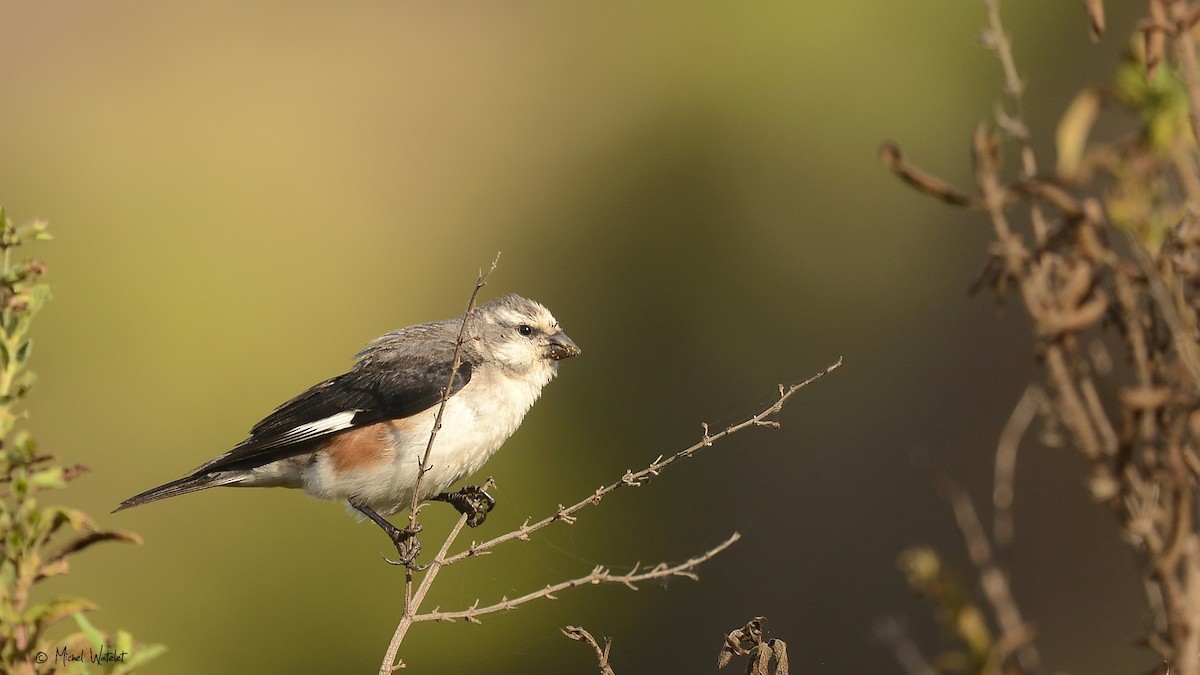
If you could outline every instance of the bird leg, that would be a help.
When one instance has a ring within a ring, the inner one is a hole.
[[[479,486],[469,485],[451,493],[444,492],[431,497],[431,500],[447,502],[462,514],[467,516],[466,524],[471,527],[476,527],[482,524],[496,503],[495,499]]]
[[[368,506],[352,499],[348,501],[352,507],[376,523],[389,537],[395,546],[398,553],[398,560],[393,561],[385,557],[385,561],[394,565],[402,565],[411,569],[419,570],[423,567],[414,563],[421,551],[421,545],[416,535],[421,531],[421,527],[418,523],[411,528],[399,528]]]

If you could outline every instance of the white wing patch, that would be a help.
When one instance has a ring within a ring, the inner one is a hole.
[[[341,412],[323,419],[297,427],[281,436],[290,440],[301,440],[346,429],[350,427],[353,419],[359,410],[350,410]]]
[[[339,431],[351,428],[354,417],[360,410],[347,410],[319,420],[296,427],[260,445],[259,448],[271,448],[289,445],[324,436]]]

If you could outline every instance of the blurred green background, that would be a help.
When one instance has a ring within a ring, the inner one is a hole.
[[[999,318],[992,302],[965,292],[983,263],[989,228],[983,217],[935,204],[901,185],[875,159],[880,141],[894,138],[915,161],[969,186],[969,133],[999,99],[999,66],[977,43],[984,16],[979,2],[860,3],[315,3],[5,2],[0,5],[0,199],[15,219],[48,218],[58,241],[41,247],[58,294],[35,328],[33,429],[45,447],[94,467],[64,498],[97,514],[226,450],[279,401],[345,368],[366,340],[394,328],[461,312],[479,268],[504,252],[483,299],[517,291],[546,303],[585,353],[566,364],[517,434],[484,470],[497,478],[499,506],[476,536],[496,535],[698,439],[701,425],[734,423],[772,401],[776,383],[800,380],[844,355],[845,367],[800,395],[783,413],[781,431],[750,430],[672,469],[652,486],[619,494],[578,520],[444,573],[430,602],[449,610],[520,593],[606,565],[685,559],[739,530],[744,540],[702,569],[700,583],[586,588],[475,624],[417,625],[401,652],[415,673],[594,672],[590,651],[558,634],[569,623],[612,638],[618,674],[713,672],[721,634],[760,614],[789,645],[794,673],[876,673],[900,671],[871,633],[876,617],[897,613],[927,646],[938,637],[928,609],[909,597],[893,561],[903,546],[929,542],[966,564],[954,523],[911,460],[915,453],[938,461],[987,502],[995,439],[1036,367],[1019,310]],[[100,519],[144,535],[144,547],[109,546],[86,554],[50,590],[90,596],[103,607],[92,620],[171,647],[151,672],[374,672],[399,615],[403,575],[379,559],[389,545],[374,527],[293,491],[222,490],[194,495]],[[1019,601],[1036,627],[1047,668],[1092,673],[1143,672],[1155,661],[1133,642],[1147,624],[1136,567],[1103,509],[1090,503],[1074,451],[1028,444],[1018,466],[1016,542],[1004,555]],[[1119,59],[1135,10],[1110,6],[1112,35],[1091,46],[1080,3],[1012,3],[1003,7],[1028,89],[1028,119],[1049,168],[1054,121],[1078,88],[1102,80]],[[425,511],[427,549],[452,522],[447,508]]]

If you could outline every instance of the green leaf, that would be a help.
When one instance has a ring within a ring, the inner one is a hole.
[[[12,481],[13,489],[13,494],[23,503],[29,491],[29,483],[26,475],[24,471],[17,471]]]
[[[32,456],[35,452],[37,448],[36,442],[32,436],[28,431],[23,429],[17,433],[13,440],[14,446],[22,453],[28,456]]]
[[[69,560],[65,557],[56,561],[43,564],[38,573],[45,579],[65,574],[69,571]]]
[[[131,634],[127,631],[123,629],[118,629],[114,648],[119,652],[132,652],[133,648],[133,643]]]
[[[132,673],[137,668],[143,666],[150,661],[162,655],[167,651],[167,646],[160,644],[146,644],[140,646],[134,651],[130,655],[125,662],[113,670],[113,675]]]
[[[82,598],[59,597],[43,604],[35,605],[24,613],[23,623],[38,625],[44,628],[55,624],[63,619],[81,612],[96,609],[96,605],[89,600]]]
[[[20,376],[16,378],[15,383],[16,391],[23,394],[32,388],[37,381],[37,375],[33,371],[25,370]]]
[[[2,322],[4,331],[6,335],[16,335],[20,326],[22,317],[18,312],[7,310],[0,314],[3,318]]]
[[[20,624],[20,617],[7,606],[0,606],[0,634],[5,635],[9,635],[13,634],[13,629]]]
[[[33,473],[30,477],[30,484],[39,489],[55,489],[65,487],[65,482],[63,478],[63,467],[59,466],[53,466],[47,469]]]
[[[96,527],[93,519],[81,510],[59,505],[51,505],[42,510],[43,517],[50,523],[50,532],[56,532],[63,524],[70,524],[74,530],[78,531],[86,527]]]
[[[73,617],[83,633],[89,644],[96,648],[102,646],[104,642],[104,637],[86,617],[82,612],[75,614]]]
[[[31,339],[27,339],[18,346],[15,355],[15,363],[19,366],[23,366],[28,360],[31,351],[32,341]]]
[[[25,290],[26,301],[28,306],[27,316],[35,313],[43,307],[52,297],[52,287],[46,283],[38,283]]]

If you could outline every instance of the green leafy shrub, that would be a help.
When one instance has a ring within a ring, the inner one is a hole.
[[[97,607],[87,598],[64,596],[37,601],[34,591],[39,582],[67,573],[71,557],[95,544],[106,541],[141,542],[133,533],[101,529],[90,515],[68,506],[42,503],[43,494],[62,487],[88,470],[82,465],[64,466],[53,453],[41,452],[29,431],[17,428],[29,415],[22,402],[36,380],[27,366],[31,351],[30,323],[52,296],[44,263],[32,259],[14,260],[17,249],[29,242],[50,240],[46,222],[36,220],[16,226],[0,207],[0,435],[0,673],[127,673],[164,651],[161,645],[135,646],[129,633],[119,630],[114,640],[96,629],[81,613]],[[49,628],[72,616],[81,630],[55,643],[45,635]]]

